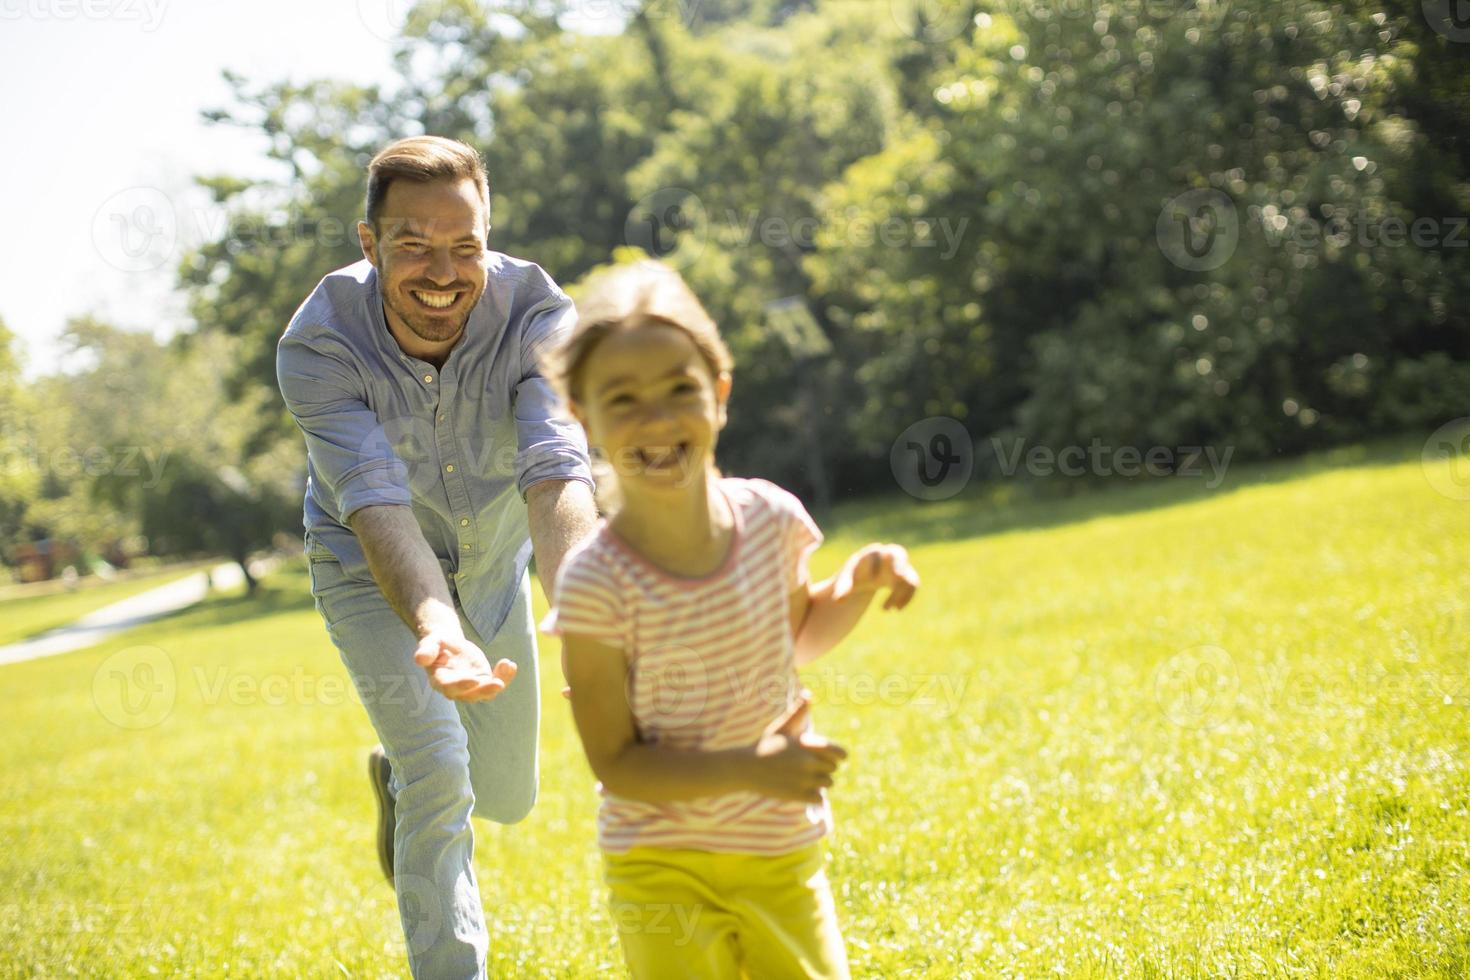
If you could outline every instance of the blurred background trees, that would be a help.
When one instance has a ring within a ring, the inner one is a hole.
[[[94,353],[96,368],[22,387],[12,361],[0,359],[4,439],[142,440],[171,449],[179,468],[150,490],[100,478],[65,487],[12,466],[0,479],[0,518],[8,534],[98,536],[89,518],[168,547],[227,547],[157,527],[158,514],[190,510],[158,501],[199,500],[200,527],[254,499],[299,495],[302,446],[274,390],[274,341],[322,274],[356,259],[365,162],[387,140],[424,131],[459,137],[482,149],[492,178],[492,247],[536,261],[571,289],[593,269],[640,248],[680,267],[720,323],[737,357],[734,406],[722,449],[725,470],[841,497],[891,489],[888,450],[901,431],[927,416],[961,421],[993,474],[991,438],[1051,446],[1234,446],[1237,459],[1294,452],[1433,425],[1464,413],[1470,381],[1470,148],[1470,38],[1430,4],[1261,0],[637,0],[435,0],[412,11],[395,49],[402,84],[388,92],[322,80],[301,83],[229,76],[236,98],[207,117],[264,132],[286,178],[276,183],[202,174],[199,181],[231,216],[224,234],[183,258],[179,273],[198,331],[162,347],[79,323],[75,344]],[[803,359],[770,313],[797,305],[820,333],[822,357]],[[295,534],[293,503],[249,518]]]

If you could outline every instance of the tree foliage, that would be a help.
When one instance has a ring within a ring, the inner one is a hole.
[[[590,5],[572,0],[433,0],[412,10],[395,46],[396,86],[228,77],[234,98],[207,118],[262,134],[278,178],[199,177],[229,220],[179,267],[198,331],[167,346],[84,318],[71,325],[70,342],[89,368],[24,385],[8,334],[0,324],[0,524],[7,537],[57,534],[91,541],[144,532],[159,550],[245,552],[298,519],[302,447],[274,388],[274,344],[297,306],[326,272],[356,260],[366,162],[387,140],[426,131],[465,139],[483,152],[492,182],[492,247],[537,261],[570,288],[596,267],[647,251],[679,267],[719,321],[737,359],[734,403],[720,452],[727,471],[767,476],[818,497],[891,487],[886,457],[898,434],[926,416],[957,418],[982,448],[995,436],[1054,447],[1230,445],[1238,458],[1297,451],[1435,423],[1462,414],[1470,379],[1470,229],[1470,50],[1421,3],[1295,0],[659,0],[607,5],[588,34]],[[171,461],[148,489],[114,471],[67,476],[54,465],[31,465],[46,449],[148,445]],[[793,314],[810,325],[801,345],[779,321]]]

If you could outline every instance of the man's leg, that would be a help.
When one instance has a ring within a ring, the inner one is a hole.
[[[538,774],[537,758],[540,712],[539,672],[531,600],[530,574],[523,577],[517,597],[503,625],[492,640],[487,643],[464,621],[467,637],[481,647],[491,665],[503,657],[517,663],[517,675],[504,691],[488,702],[455,703],[467,734],[470,777],[474,792],[474,816],[505,824],[517,822],[529,813],[537,796]]]
[[[472,862],[473,842],[470,814],[474,806],[467,732],[456,705],[430,688],[426,672],[412,661],[413,634],[384,600],[376,585],[347,579],[334,559],[312,560],[312,594],[392,766],[397,816],[395,839],[395,887],[413,976],[436,978],[483,978],[488,938]]]

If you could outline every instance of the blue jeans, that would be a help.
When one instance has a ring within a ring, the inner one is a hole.
[[[486,642],[460,613],[466,636],[483,649],[491,665],[503,656],[518,665],[517,677],[492,701],[469,704],[451,701],[429,687],[427,673],[411,660],[416,637],[388,604],[375,583],[347,577],[335,558],[312,552],[310,560],[312,594],[391,764],[397,823],[394,841],[395,886],[412,975],[417,978],[485,978],[488,939],[474,865],[471,814],[500,823],[514,823],[529,814],[536,797],[540,697],[529,576],[523,576],[516,602],[494,638]]]

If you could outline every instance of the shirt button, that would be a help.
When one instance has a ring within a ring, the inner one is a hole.
[[[445,413],[438,413],[438,421],[445,421],[446,417]]]
[[[461,550],[467,551],[472,549],[472,544],[466,543],[461,545]]]
[[[468,518],[462,518],[459,523],[461,527],[467,527],[470,522]]]
[[[453,464],[448,464],[445,468],[446,472],[453,473],[455,468]]]
[[[427,374],[423,376],[424,383],[432,383],[434,379],[432,375]]]

